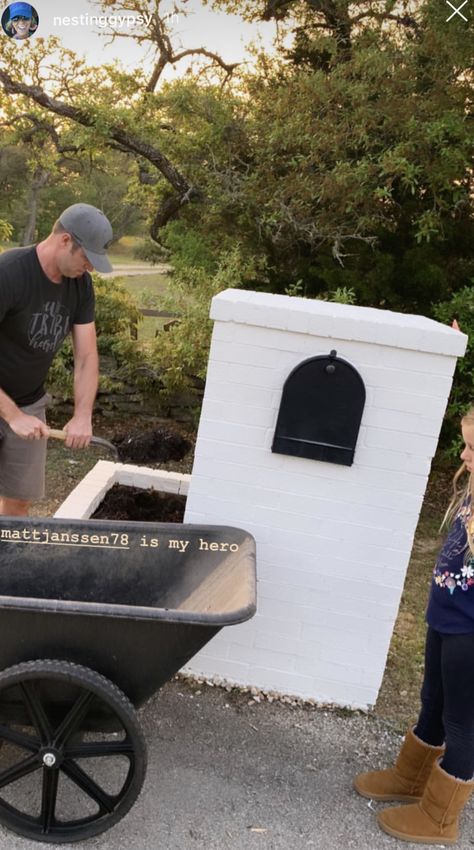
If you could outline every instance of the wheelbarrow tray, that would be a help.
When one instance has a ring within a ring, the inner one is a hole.
[[[0,525],[0,669],[37,658],[54,658],[74,662],[96,670],[121,688],[137,708],[200,650],[223,626],[244,622],[254,614],[256,605],[255,542],[252,536],[241,529],[224,526],[93,521],[4,518]]]

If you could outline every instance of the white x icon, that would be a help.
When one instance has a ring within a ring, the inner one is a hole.
[[[451,0],[446,0],[447,4],[454,10],[452,14],[446,20],[446,22],[449,22],[456,14],[460,16],[466,23],[468,19],[462,14],[460,10],[467,4],[468,0],[464,0],[464,1],[460,6],[456,8],[450,1]]]

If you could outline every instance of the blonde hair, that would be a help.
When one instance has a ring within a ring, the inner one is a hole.
[[[450,525],[454,519],[464,501],[468,499],[474,507],[474,473],[470,473],[467,483],[461,486],[459,482],[462,476],[467,470],[466,464],[463,462],[456,472],[453,478],[453,494],[441,524],[440,531],[444,529]],[[467,539],[470,551],[474,555],[474,518],[465,523]],[[461,418],[461,425],[468,425],[474,428],[474,406],[473,404]]]
[[[4,29],[9,37],[14,37],[16,30],[14,22],[10,18],[4,25]],[[28,37],[32,35],[36,31],[38,24],[36,17],[33,14],[30,19],[30,25],[28,31]]]

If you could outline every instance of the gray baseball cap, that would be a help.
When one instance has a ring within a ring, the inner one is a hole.
[[[60,215],[59,220],[64,228],[80,246],[95,269],[101,272],[110,272],[114,269],[106,255],[106,250],[110,245],[113,239],[113,233],[111,225],[104,213],[94,206],[82,202],[69,207]]]

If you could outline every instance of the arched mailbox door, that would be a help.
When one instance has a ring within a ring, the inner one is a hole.
[[[316,356],[302,362],[290,374],[285,383],[272,448],[272,452],[352,466],[366,396],[365,387],[361,376],[351,364],[337,356],[337,352],[333,349],[328,356]]]

